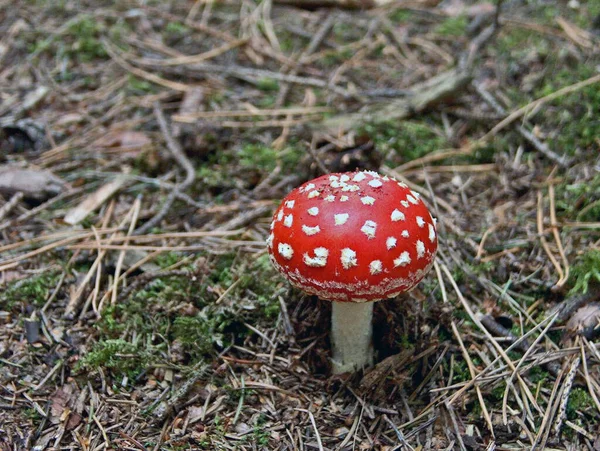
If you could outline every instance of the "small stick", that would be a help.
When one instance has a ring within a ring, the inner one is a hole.
[[[24,196],[23,192],[16,192],[0,209],[0,220],[4,219],[16,206],[23,198]]]
[[[552,253],[549,246],[548,242],[544,234],[543,218],[544,214],[543,207],[543,195],[541,191],[538,191],[537,196],[537,226],[539,238],[543,248],[554,267],[559,277],[559,281],[563,280],[565,274],[560,264],[556,258]],[[559,287],[558,280],[554,285],[555,287]]]
[[[315,437],[317,441],[319,451],[324,451],[324,450],[322,442],[316,423],[313,413],[309,410],[301,409],[297,410],[302,411],[308,414],[312,426],[315,433]]]
[[[386,414],[383,414],[383,418],[392,428],[396,434],[397,438],[400,443],[400,445],[394,449],[399,449],[403,448],[403,447],[412,451],[414,448],[406,442],[406,439],[404,435],[396,425],[388,418]]]
[[[530,349],[530,344],[526,339],[517,337],[510,331],[497,322],[489,315],[482,315],[479,319],[484,326],[492,333],[497,336],[508,338],[512,344],[516,342],[515,349],[525,353]],[[543,365],[552,375],[556,376],[560,370],[560,365],[555,362],[551,361]]]
[[[296,76],[299,72],[305,61],[306,57],[312,54],[326,38],[335,22],[336,16],[335,14],[328,14],[326,19],[321,25],[311,40],[306,49],[300,57],[298,61],[298,65],[294,67],[290,72],[290,74]],[[291,87],[291,83],[286,83],[282,85],[275,102],[275,106],[279,107],[284,104]]]
[[[536,148],[542,154],[563,168],[568,166],[568,159],[564,156],[560,156],[549,148],[546,144],[542,142],[532,133],[522,125],[518,125],[516,129],[521,135],[526,140]],[[506,115],[506,111],[487,90],[486,91],[482,84],[474,81],[473,86],[482,99],[488,103],[496,113]]]
[[[555,199],[554,185],[550,182],[548,187],[548,191],[550,207],[550,224],[560,257],[562,261],[564,269],[564,276],[556,283],[555,288],[562,288],[569,278],[570,269],[568,260],[565,254],[564,249],[558,228],[558,224],[556,216]]]
[[[564,420],[567,412],[567,405],[573,385],[574,380],[582,358],[578,355],[573,360],[563,385],[563,389],[558,407],[558,411],[556,417],[553,428],[555,435],[559,435]]]
[[[158,213],[143,225],[135,230],[133,234],[138,235],[145,233],[160,223],[160,222],[168,213],[179,192],[184,191],[192,184],[195,178],[195,171],[193,166],[190,161],[184,153],[179,144],[173,137],[170,131],[163,113],[158,103],[155,103],[153,110],[159,126],[167,144],[167,147],[175,159],[184,169],[186,173],[186,178],[181,184],[177,185],[169,195]]]
[[[544,104],[550,102],[568,94],[571,94],[593,84],[600,82],[600,73],[587,79],[565,87],[531,102],[524,106],[512,112],[489,131],[484,137],[480,139],[480,142],[486,142],[488,141],[499,132],[518,119],[529,114],[531,112],[536,110]]]
[[[118,292],[118,288],[120,279],[120,275],[124,260],[125,256],[125,250],[121,250],[119,254],[114,276],[114,281],[112,289],[111,305],[115,305],[117,300]],[[139,214],[141,202],[139,197],[135,199],[133,208],[132,209],[132,217],[128,231],[126,237],[129,238],[134,231],[137,221]],[[129,244],[129,239],[127,239],[123,242],[124,246]]]
[[[202,361],[195,365],[185,381],[180,388],[176,390],[172,396],[165,402],[160,403],[153,413],[154,414],[153,423],[156,424],[160,423],[166,420],[169,415],[179,407],[182,403],[197,382],[207,373],[208,366]]]

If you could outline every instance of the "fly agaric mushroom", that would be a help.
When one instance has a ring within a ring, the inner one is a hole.
[[[337,374],[372,365],[372,321],[373,301],[394,297],[411,289],[423,278],[432,265],[437,248],[436,224],[420,197],[405,184],[372,171],[327,174],[308,182],[290,192],[275,212],[267,242],[270,258],[276,268],[295,286],[310,294],[332,301],[332,318],[333,372]]]

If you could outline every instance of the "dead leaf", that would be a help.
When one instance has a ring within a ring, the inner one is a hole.
[[[79,113],[68,113],[63,115],[54,123],[54,127],[64,127],[76,124],[82,123],[87,118],[83,114]]]
[[[50,420],[53,424],[57,424],[61,423],[63,415],[66,409],[68,409],[68,404],[73,394],[74,390],[72,385],[68,384],[61,387],[56,390],[51,399]]]
[[[600,303],[591,303],[577,310],[569,320],[566,325],[566,330],[572,334],[582,335],[589,339],[592,338],[600,332]]]
[[[203,407],[191,406],[188,410],[188,420],[189,424],[193,424],[198,421],[202,419],[202,417],[204,414],[204,409]]]
[[[79,414],[75,412],[71,412],[71,413],[65,426],[65,429],[68,431],[75,429],[81,422],[83,417]]]
[[[28,275],[18,270],[14,271],[9,270],[0,272],[0,287],[2,287],[11,282],[19,280],[27,276]]]
[[[121,188],[126,182],[126,177],[118,177],[110,183],[104,185],[84,199],[79,205],[68,211],[64,218],[64,220],[67,224],[74,225],[79,223],[84,220],[87,216],[101,206]]]
[[[18,192],[22,192],[25,198],[44,201],[54,196],[59,194],[68,188],[68,184],[63,180],[49,171],[44,170],[26,169],[5,165],[0,167],[0,194],[12,195]]]
[[[473,17],[483,15],[494,14],[496,7],[494,4],[485,2],[467,6],[463,0],[452,0],[448,2],[445,2],[442,8],[443,12],[450,16],[454,17],[462,15]]]
[[[201,111],[204,100],[204,90],[199,87],[194,87],[185,93],[182,100],[179,111],[179,114],[184,115],[191,115]],[[186,131],[191,132],[191,127],[180,123],[173,123],[172,128],[173,137],[179,137]]]
[[[99,147],[121,151],[134,151],[141,150],[152,144],[152,140],[144,132],[136,131],[113,131],[102,137],[94,142],[94,145]]]
[[[82,420],[82,416],[73,408],[77,402],[78,394],[78,388],[73,384],[67,384],[57,389],[51,398],[50,417],[50,421],[54,424],[65,424],[65,430],[72,430],[78,426]]]

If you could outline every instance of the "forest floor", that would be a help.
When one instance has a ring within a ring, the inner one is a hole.
[[[478,2],[462,0],[367,1],[307,0],[140,1],[0,1],[0,450],[451,450],[600,449],[600,225],[600,2],[591,0]],[[349,171],[358,168],[376,170],[410,184],[438,217],[439,247],[435,268],[408,296],[376,303],[374,317],[376,365],[362,373],[330,375],[329,303],[296,291],[271,267],[265,244],[273,211],[289,190],[324,172]]]

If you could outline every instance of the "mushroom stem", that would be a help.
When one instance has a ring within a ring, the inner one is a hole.
[[[332,365],[332,373],[337,374],[353,371],[373,364],[372,330],[373,302],[358,303],[354,302],[332,302],[332,332],[331,339],[333,348]]]

